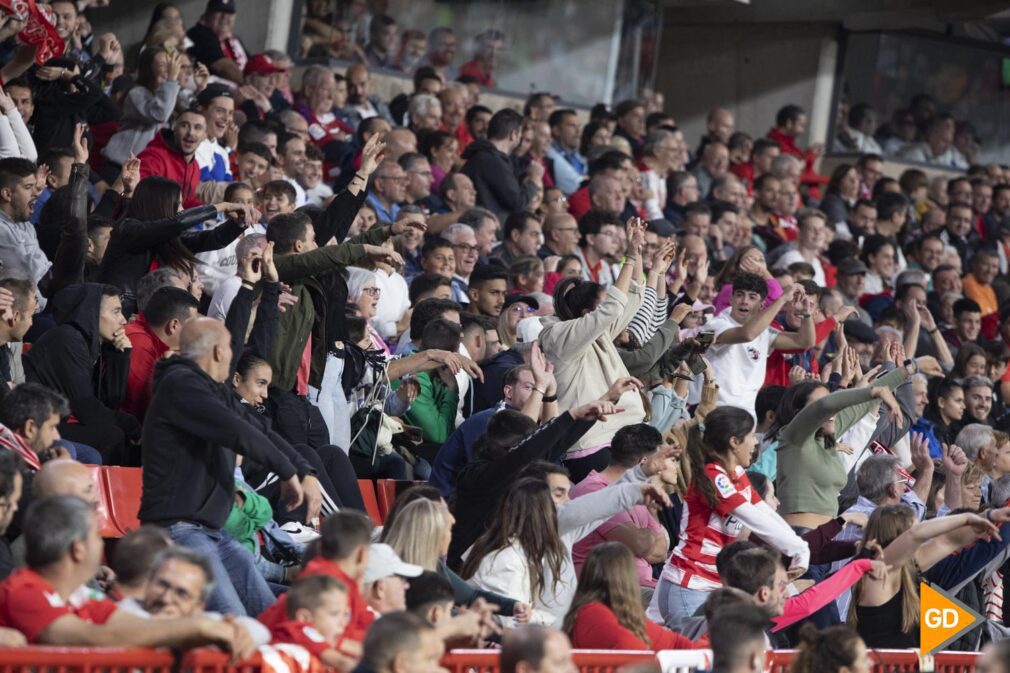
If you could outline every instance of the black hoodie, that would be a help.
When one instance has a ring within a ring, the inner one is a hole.
[[[477,204],[490,210],[502,221],[511,213],[527,209],[535,194],[536,186],[531,182],[520,183],[509,157],[492,144],[489,140],[479,139],[469,144],[461,156],[466,162],[461,171],[470,178],[474,185],[477,195]]]
[[[294,449],[269,428],[269,421],[259,416],[251,406],[245,405],[223,384],[213,380],[190,359],[175,357],[157,363],[153,380],[153,397],[145,417],[142,442],[143,488],[139,517],[142,522],[166,526],[181,521],[197,523],[215,530],[223,528],[234,502],[236,454],[240,454],[274,472],[283,481],[295,475],[312,474],[312,469]]]
[[[140,423],[133,417],[118,411],[124,398],[130,362],[130,350],[119,352],[109,343],[103,343],[99,331],[99,322],[103,285],[95,283],[72,284],[56,294],[50,303],[57,326],[45,332],[23,358],[26,380],[40,383],[67,396],[72,414],[85,426],[119,425],[130,438],[139,438]]]

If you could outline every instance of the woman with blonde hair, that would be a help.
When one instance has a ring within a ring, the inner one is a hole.
[[[426,570],[437,572],[440,559],[448,552],[451,530],[444,514],[435,502],[427,499],[417,499],[400,509],[393,524],[383,530],[382,541],[390,545],[404,562],[421,566]]]
[[[691,649],[696,645],[690,640],[645,618],[634,555],[626,545],[618,542],[605,542],[595,547],[586,558],[572,603],[561,628],[570,637],[574,647],[584,649],[623,650],[646,650]]]

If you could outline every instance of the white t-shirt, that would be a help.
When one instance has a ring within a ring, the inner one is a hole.
[[[774,265],[776,269],[787,269],[791,265],[798,262],[810,263],[814,270],[814,274],[813,281],[822,287],[826,287],[826,279],[822,264],[819,259],[815,257],[812,263],[807,261],[798,250],[790,250],[782,255]]]
[[[219,283],[210,303],[207,315],[211,318],[224,322],[225,319],[232,303],[242,285],[242,281],[240,277],[235,275]]]
[[[779,332],[769,327],[753,341],[746,343],[721,345],[716,344],[708,349],[706,356],[713,368],[715,380],[719,386],[717,402],[719,406],[734,406],[742,408],[755,415],[755,405],[756,395],[765,382],[767,360],[771,350],[772,343]],[[711,331],[718,335],[732,328],[742,326],[739,322],[730,317],[731,308],[727,308],[720,315],[713,318],[705,324],[704,331]]]

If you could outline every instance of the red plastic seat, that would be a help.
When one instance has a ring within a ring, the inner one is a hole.
[[[143,487],[142,468],[114,467],[106,466],[101,468],[103,472],[106,485],[111,516],[116,525],[124,534],[139,527],[141,523],[138,517]]]
[[[359,479],[358,484],[367,513],[373,520],[377,526],[381,526],[384,520],[377,500],[375,486],[372,480],[366,479]]]
[[[413,486],[418,484],[422,484],[427,482],[416,481],[383,479],[376,481],[379,508],[384,522],[387,518],[399,494]]]
[[[104,475],[100,466],[90,466],[86,466],[94,484],[95,491],[98,495],[99,505],[98,503],[97,513],[99,520],[99,527],[100,533],[103,538],[118,538],[123,536],[123,532],[116,524],[112,517],[107,488],[106,488]]]

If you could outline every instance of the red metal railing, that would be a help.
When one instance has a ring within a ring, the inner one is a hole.
[[[180,673],[263,673],[265,666],[259,654],[233,666],[227,654],[207,648],[186,651],[179,660],[168,650],[116,648],[33,647],[0,649],[0,673]],[[620,651],[576,650],[574,660],[581,673],[614,673],[623,666],[645,663],[656,663],[656,654],[648,651]],[[446,654],[441,664],[451,673],[499,673],[497,650],[455,650]],[[912,673],[920,670],[920,657],[915,650],[879,650],[869,652],[874,665],[873,673]],[[978,653],[945,652],[924,660],[922,670],[937,673],[974,673]],[[770,673],[787,673],[796,653],[793,649],[769,652],[767,667]]]

